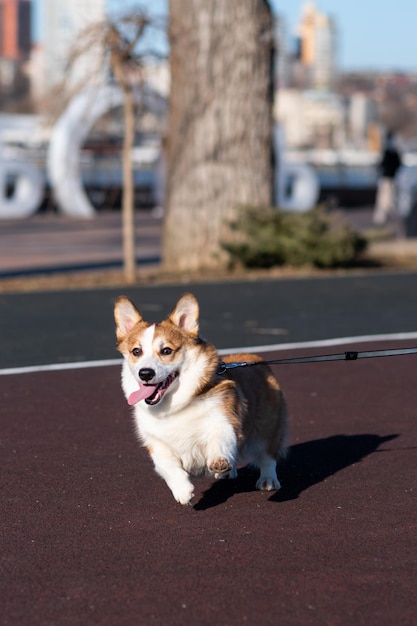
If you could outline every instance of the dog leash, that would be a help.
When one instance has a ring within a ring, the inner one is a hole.
[[[360,359],[381,357],[398,356],[417,354],[417,347],[412,348],[398,349],[363,351],[348,351],[341,353],[327,355],[323,355],[307,357],[300,357],[263,361],[248,361],[227,363],[220,361],[217,373],[222,375],[229,369],[234,369],[240,367],[247,367],[257,365],[284,365],[330,361],[354,361]]]

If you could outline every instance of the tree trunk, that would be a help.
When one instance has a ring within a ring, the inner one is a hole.
[[[132,149],[134,141],[134,108],[133,95],[132,90],[128,87],[124,87],[124,132],[123,155],[123,188],[122,211],[123,254],[125,280],[132,285],[135,281],[136,268],[135,253],[135,236],[134,213],[134,187],[132,165]]]
[[[224,266],[228,259],[220,244],[235,237],[229,225],[243,206],[269,206],[272,201],[273,179],[272,138],[272,19],[267,0],[174,0],[170,0],[171,92],[167,157],[168,161],[167,209],[163,238],[163,252],[165,267],[175,270],[191,270]]]

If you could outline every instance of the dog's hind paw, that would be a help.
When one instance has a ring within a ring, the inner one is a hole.
[[[209,465],[209,471],[214,474],[215,478],[217,479],[233,472],[233,467],[230,462],[223,458],[218,458]]]
[[[236,479],[238,476],[238,472],[236,466],[237,465],[233,465],[229,473],[228,474],[224,474],[220,476],[221,478],[232,479]]]
[[[256,488],[259,490],[263,490],[267,491],[278,490],[282,487],[277,477],[269,476],[260,476],[256,484]]]

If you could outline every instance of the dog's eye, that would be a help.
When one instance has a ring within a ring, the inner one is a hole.
[[[141,348],[137,347],[134,347],[132,351],[132,355],[135,357],[140,357],[142,353],[142,352]]]
[[[163,347],[160,352],[162,356],[169,356],[174,351],[169,347]]]

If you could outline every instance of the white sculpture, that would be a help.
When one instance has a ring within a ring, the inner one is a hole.
[[[14,158],[6,160],[2,158],[2,147],[0,142],[0,219],[5,219],[24,218],[28,217],[36,212],[42,200],[44,191],[44,182],[40,173],[37,169],[26,160]],[[8,198],[6,191],[7,180],[8,176],[14,180],[14,193]]]
[[[96,213],[83,188],[80,173],[80,150],[94,124],[107,112],[117,107],[122,106],[124,97],[121,89],[115,85],[90,86],[77,95],[70,103],[54,127],[50,140],[47,161],[48,176],[58,205],[62,212],[73,217],[92,218]],[[160,115],[166,115],[166,100],[153,90],[143,86],[133,92],[135,102],[139,103]]]
[[[48,175],[59,207],[62,212],[72,217],[91,218],[96,213],[83,188],[80,173],[80,150],[92,127],[106,112],[123,104],[123,93],[117,86],[106,86],[86,88],[72,100],[54,127],[50,141],[47,160]]]

